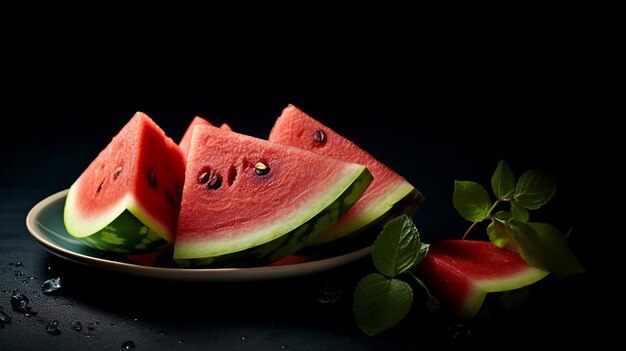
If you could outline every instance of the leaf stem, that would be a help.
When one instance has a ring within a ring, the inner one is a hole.
[[[418,284],[422,287],[427,294],[428,296],[427,308],[431,311],[434,311],[440,308],[440,304],[439,300],[432,295],[430,291],[424,283],[416,276],[410,271],[407,271],[408,274],[415,279]]]
[[[477,221],[478,222],[473,222],[469,228],[467,229],[462,238],[464,241],[469,234],[479,222]]]
[[[497,199],[488,211],[484,218],[480,221],[473,222],[471,225],[464,234],[461,240],[465,240],[466,238],[473,229],[481,222],[485,219],[487,218],[491,218],[491,214],[492,212],[502,200],[498,199]]]
[[[429,297],[429,299],[435,299],[433,295],[432,295],[430,291],[422,281],[410,271],[407,271],[408,274],[416,280],[419,285],[423,288]]]

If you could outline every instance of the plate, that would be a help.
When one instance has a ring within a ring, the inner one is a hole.
[[[92,249],[70,235],[65,229],[63,221],[63,208],[68,190],[66,189],[50,196],[37,203],[29,212],[26,218],[26,225],[32,236],[48,251],[62,258],[78,263],[120,273],[152,278],[186,281],[217,282],[266,280],[292,277],[320,272],[350,263],[366,256],[371,252],[371,246],[340,255],[297,264],[242,268],[230,268],[190,269],[170,267],[148,266],[136,264],[124,257],[103,252]]]

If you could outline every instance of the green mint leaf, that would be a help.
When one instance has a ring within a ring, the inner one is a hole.
[[[499,211],[493,216],[496,218],[502,221],[505,221],[511,218],[512,218],[512,216],[511,212],[505,211]]]
[[[410,310],[413,298],[413,291],[409,284],[403,281],[392,278],[387,278],[375,272],[364,277],[358,284],[354,293],[353,306],[353,312],[357,323],[360,329],[368,335],[373,336],[398,324]]]
[[[529,220],[529,211],[525,208],[521,206],[514,201],[512,202],[511,203],[511,213],[512,217],[520,221],[524,222],[528,222]]]
[[[567,242],[567,235],[562,233],[555,227],[546,223],[535,223],[531,222],[525,223],[511,218],[507,223],[508,227],[520,246],[520,253],[527,263],[533,266],[550,271],[559,277],[564,277],[576,273],[585,271],[581,264],[571,251]]]
[[[376,240],[372,252],[372,259],[378,271],[389,277],[393,277],[404,272],[417,264],[423,258],[421,249],[420,235],[412,220],[405,214],[393,219],[385,224],[381,233]]]
[[[539,240],[546,254],[543,260],[551,272],[560,277],[564,277],[576,273],[584,272],[585,270],[575,255],[571,251],[567,239],[567,235],[558,230],[557,228],[547,223],[529,222],[528,225],[535,230],[538,235]]]
[[[455,208],[463,218],[471,222],[479,222],[483,220],[487,214],[492,204],[491,200],[488,193],[480,184],[470,181],[455,181],[453,197],[453,203]]]
[[[493,244],[501,248],[520,253],[520,249],[517,241],[506,224],[505,219],[498,218],[498,214],[496,214],[496,218],[491,222],[487,228],[487,233],[490,240]]]
[[[418,264],[427,256],[429,248],[430,245],[425,243],[420,243],[420,247],[419,248],[416,262],[414,266]]]
[[[528,209],[535,210],[539,208],[545,204],[554,196],[556,189],[555,179],[550,175],[539,170],[529,170],[521,175],[517,183],[514,196],[514,200],[521,206]]]
[[[538,268],[550,271],[549,265],[546,261],[548,254],[547,250],[543,246],[535,229],[528,224],[515,219],[511,219],[505,223],[519,245],[519,252],[520,254],[528,264]]]
[[[492,190],[498,199],[506,201],[510,201],[515,191],[516,184],[516,180],[513,172],[507,164],[501,159],[491,179]]]

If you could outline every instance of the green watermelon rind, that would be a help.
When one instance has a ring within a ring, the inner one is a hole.
[[[133,254],[157,251],[171,245],[173,241],[172,235],[168,233],[164,226],[159,224],[143,211],[129,195],[110,207],[109,211],[95,218],[84,218],[80,215],[80,211],[76,206],[76,198],[80,182],[75,182],[68,192],[64,208],[64,223],[68,233],[90,247],[103,251],[125,254]]]
[[[112,222],[126,210],[128,201],[127,196],[115,204],[111,204],[106,212],[100,214],[99,216],[86,218],[81,215],[77,199],[81,183],[79,178],[69,189],[65,203],[64,210],[64,223],[68,233],[77,238],[89,236],[101,230]]]
[[[545,278],[550,272],[529,265],[516,253],[499,248],[488,241],[458,240],[433,240],[429,252],[425,259],[417,267],[418,275],[434,295],[450,313],[461,319],[469,320],[477,316],[482,309],[488,294],[512,291],[519,291]],[[471,265],[482,265],[485,270],[479,273],[472,273]],[[466,270],[469,263],[471,271]]]
[[[360,197],[374,178],[365,166],[350,164],[353,170],[330,190],[323,193],[327,196],[318,196],[318,201],[310,202],[307,207],[294,212],[291,218],[278,218],[273,226],[268,226],[260,229],[261,233],[252,234],[252,241],[246,242],[235,249],[226,242],[218,246],[214,242],[205,244],[195,243],[177,242],[175,246],[174,259],[181,267],[236,266],[247,266],[264,265],[289,255],[300,249],[308,242],[321,234],[344,215]]]
[[[379,235],[385,223],[392,219],[404,214],[412,217],[418,208],[423,202],[424,198],[419,191],[415,190],[408,194],[398,202],[393,205],[391,209],[382,215],[375,221],[349,234],[331,241],[320,240],[320,237],[328,233],[330,229],[318,237],[314,243],[308,243],[299,253],[305,256],[313,256],[321,254],[331,256],[360,249],[371,245]]]
[[[469,294],[461,310],[457,312],[460,317],[467,319],[474,318],[479,312],[488,293],[495,293],[519,289],[529,286],[539,281],[547,276],[549,272],[529,265],[524,271],[512,276],[505,278],[484,279],[476,282],[473,293]]]
[[[391,187],[385,194],[377,199],[367,199],[371,204],[358,216],[352,216],[351,218],[342,220],[332,226],[324,233],[307,244],[307,246],[314,246],[333,242],[337,240],[355,236],[375,226],[383,224],[387,221],[403,213],[412,216],[424,199],[422,195],[412,185],[404,181],[396,186]],[[400,209],[399,204],[403,204]]]
[[[138,254],[157,251],[163,249],[171,244],[162,238],[136,218],[133,214],[128,211],[124,211],[121,215],[103,229],[89,236],[79,238],[83,243],[93,248],[103,251],[113,252],[121,254]]]

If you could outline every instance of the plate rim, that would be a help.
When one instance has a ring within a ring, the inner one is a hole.
[[[307,275],[323,271],[351,263],[368,255],[372,249],[372,245],[340,255],[307,262],[287,265],[237,268],[178,268],[145,266],[90,256],[70,250],[51,241],[40,231],[37,216],[45,209],[66,196],[70,189],[64,189],[42,199],[30,209],[26,217],[26,226],[31,236],[49,252],[64,259],[89,266],[116,272],[153,278],[158,278],[170,280],[218,282],[235,281],[248,281],[277,279]]]

